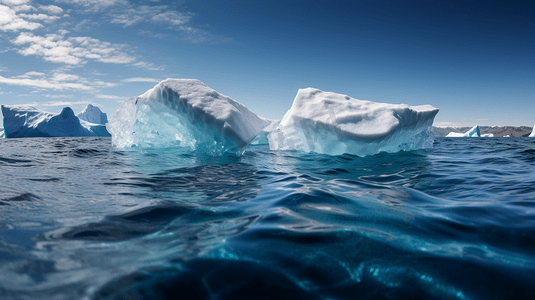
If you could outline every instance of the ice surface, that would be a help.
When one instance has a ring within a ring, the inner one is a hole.
[[[431,128],[433,121],[438,109],[428,105],[414,106],[377,103],[355,99],[348,96],[331,92],[325,92],[312,88],[299,90],[291,108],[285,115],[278,126],[268,136],[270,150],[289,150],[296,149],[334,155],[346,153],[362,156],[375,154],[381,152],[397,152],[401,150],[410,150],[431,148],[434,140]]]
[[[31,137],[45,137],[90,136],[110,136],[106,130],[104,125],[94,124],[79,120],[74,114],[73,110],[69,107],[64,107],[60,114],[54,114],[40,111],[30,106],[10,105],[2,105],[1,108],[3,115],[4,137],[8,138]]]
[[[100,124],[104,125],[104,124],[108,123],[107,114],[102,112],[98,107],[91,105],[93,104],[88,104],[84,110],[78,114],[77,113],[77,117],[81,120],[91,123],[96,124]]]
[[[117,147],[161,147],[178,146],[204,153],[215,154],[244,148],[266,126],[270,124],[268,120],[259,117],[242,104],[213,90],[200,81],[191,79],[168,79],[161,82],[141,96],[127,99],[119,107],[107,126],[112,136],[112,142]]]
[[[530,135],[528,136],[531,137],[535,137],[535,124]]]
[[[469,130],[467,132],[463,133],[450,132],[446,137],[481,137],[479,125],[477,125],[475,126]]]
[[[269,145],[268,138],[267,139],[268,134],[280,124],[280,120],[269,120],[270,124],[262,129],[258,135],[248,144],[253,145]]]

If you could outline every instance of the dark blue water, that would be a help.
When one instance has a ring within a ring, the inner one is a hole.
[[[433,150],[383,154],[363,158],[349,155],[333,156],[295,152],[270,152],[266,146],[251,147],[241,156],[207,157],[184,153],[171,149],[129,151],[114,149],[107,138],[29,138],[27,139],[0,139],[0,299],[510,299],[535,299],[535,140],[527,138],[438,138]]]

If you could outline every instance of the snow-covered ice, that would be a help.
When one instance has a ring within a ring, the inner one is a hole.
[[[93,104],[88,104],[84,110],[78,114],[76,116],[81,120],[91,123],[96,124],[100,124],[104,125],[104,124],[108,123],[107,114],[102,112],[98,107],[91,105]]]
[[[475,126],[469,130],[467,132],[463,133],[450,132],[446,137],[481,137],[479,125],[477,125]]]
[[[197,151],[213,154],[237,150],[245,147],[266,126],[270,124],[269,120],[259,117],[242,104],[217,92],[198,80],[190,79],[168,79],[161,82],[141,96],[126,99],[119,107],[107,126],[112,136],[112,143],[117,147],[161,147],[178,146]]]
[[[354,99],[348,96],[331,92],[326,92],[313,88],[299,90],[291,108],[285,115],[278,126],[268,134],[269,145],[271,150],[289,150],[296,149],[334,155],[346,153],[362,156],[375,154],[381,152],[397,152],[403,150],[411,150],[431,148],[434,140],[431,128],[433,121],[438,109],[429,105],[415,106],[378,103]]]
[[[110,136],[104,125],[94,124],[79,120],[75,115],[73,111],[70,107],[66,107],[58,114],[54,114],[46,112],[40,111],[30,106],[12,105],[2,105],[1,108],[3,116],[4,137],[8,138],[31,137],[52,137],[95,136]]]
[[[530,135],[528,136],[531,137],[535,137],[535,124]]]

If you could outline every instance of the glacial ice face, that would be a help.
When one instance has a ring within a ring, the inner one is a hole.
[[[70,107],[66,107],[58,114],[54,114],[40,111],[30,106],[9,105],[2,105],[1,108],[3,116],[4,137],[9,138],[32,137],[63,137],[86,136],[109,136],[103,125],[93,124],[81,121],[75,116],[73,111]]]
[[[451,132],[445,137],[481,137],[479,125],[477,125],[475,126],[466,132],[464,133],[459,133]]]
[[[238,150],[246,146],[265,126],[269,125],[269,121],[259,117],[242,104],[213,90],[200,81],[191,79],[168,79],[161,82],[141,96],[127,99],[119,107],[107,126],[112,136],[112,143],[117,147],[164,147],[177,146],[196,151],[211,154],[217,154],[228,151]]]
[[[279,125],[280,121],[281,120],[269,120],[270,124],[263,128],[258,134],[249,144],[250,145],[269,145],[269,142],[267,137],[269,133]]]
[[[431,126],[438,109],[428,105],[414,106],[377,103],[355,99],[348,96],[331,92],[325,92],[312,88],[299,90],[291,108],[285,115],[278,126],[268,134],[269,145],[271,150],[289,150],[296,149],[334,155],[346,153],[362,156],[371,155],[381,152],[393,152],[432,148],[434,138],[431,130]]]
[[[84,110],[78,114],[77,113],[77,117],[81,120],[91,123],[96,124],[100,124],[104,125],[104,124],[108,123],[107,114],[102,112],[98,107],[91,105],[93,104],[88,104]]]
[[[535,124],[530,135],[528,136],[531,137],[535,137]]]

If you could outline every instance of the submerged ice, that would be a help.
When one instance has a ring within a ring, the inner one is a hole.
[[[417,106],[387,104],[358,100],[345,95],[329,92],[325,92],[312,88],[299,90],[291,108],[285,115],[275,129],[268,136],[270,150],[290,150],[295,149],[333,155],[347,153],[362,156],[375,154],[381,152],[397,152],[401,150],[411,150],[431,148],[434,140],[433,135],[430,129],[438,109],[429,105]]]
[[[141,96],[129,98],[120,105],[107,127],[112,135],[112,143],[118,147],[156,147],[179,146],[191,150],[213,154],[240,149],[248,145],[264,127],[271,123],[267,120],[259,117],[242,104],[213,90],[200,81],[191,79],[168,79],[161,82]]]
[[[40,111],[31,106],[17,105],[2,105],[1,108],[3,116],[4,137],[9,138],[32,137],[64,137],[87,136],[110,136],[104,125],[90,123],[79,119],[70,107],[64,107],[60,113],[56,114]]]

